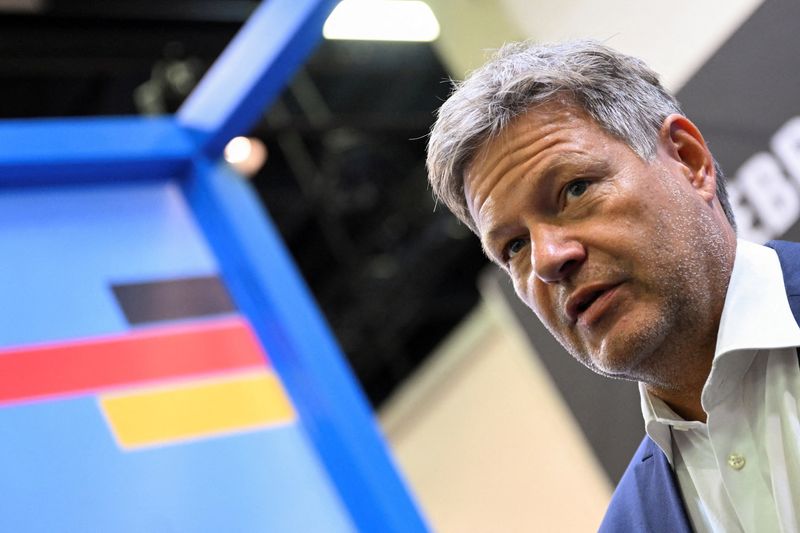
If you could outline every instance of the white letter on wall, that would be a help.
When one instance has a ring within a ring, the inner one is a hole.
[[[790,175],[799,186],[800,184],[800,117],[794,117],[785,123],[773,136],[771,140],[771,147]]]
[[[800,217],[800,202],[797,191],[787,179],[774,157],[770,153],[762,152],[754,155],[744,163],[737,173],[737,181],[743,194],[752,205],[771,237],[781,235],[795,223]]]
[[[730,204],[733,211],[737,226],[737,236],[749,241],[762,244],[776,236],[768,232],[760,225],[756,225],[755,219],[755,215],[751,207],[745,203],[737,183],[733,181],[729,181],[726,187]]]

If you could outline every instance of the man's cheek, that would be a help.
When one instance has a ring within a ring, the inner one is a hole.
[[[511,278],[514,289],[517,296],[528,308],[532,310],[537,317],[558,339],[563,338],[556,329],[560,322],[558,313],[553,304],[547,285],[533,281],[532,283],[522,280],[512,275]]]
[[[518,298],[523,302],[531,309],[536,312],[535,304],[533,306],[533,301],[530,297],[526,284],[517,277],[510,273],[510,277],[515,292]]]
[[[534,297],[532,297],[526,302],[529,308],[531,308],[539,320],[558,337],[560,337],[556,331],[559,323],[557,314],[548,301],[540,296],[538,300]]]
[[[546,308],[541,301],[532,290],[529,290],[528,287],[520,287],[516,289],[517,294],[521,301],[527,305],[527,307],[531,309],[541,321],[545,322],[547,313]]]

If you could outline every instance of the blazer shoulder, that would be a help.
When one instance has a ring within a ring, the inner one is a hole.
[[[777,252],[782,267],[787,266],[793,271],[800,271],[800,243],[778,240],[774,240],[766,242],[765,246],[772,248]]]
[[[645,531],[655,533],[687,533],[691,531],[669,462],[664,454],[649,437],[645,437],[633,457],[614,492],[608,510],[598,531],[605,533],[616,532]]]
[[[612,496],[610,503],[600,527],[599,531],[603,533],[626,530],[632,531],[643,530],[645,523],[642,518],[641,500],[639,482],[635,471],[641,463],[652,459],[655,452],[661,453],[655,444],[649,437],[645,436],[630,461]]]
[[[791,242],[775,240],[765,244],[775,250],[777,254],[783,274],[785,288],[791,309],[796,320],[800,323],[800,244]]]

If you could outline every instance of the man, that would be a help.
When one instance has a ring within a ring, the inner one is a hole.
[[[568,351],[589,368],[604,376],[639,381],[647,435],[616,490],[601,530],[614,531],[797,531],[800,527],[800,370],[796,348],[800,343],[800,331],[792,308],[800,315],[800,301],[790,303],[787,294],[800,294],[800,250],[787,243],[775,243],[777,251],[735,239],[735,226],[722,175],[697,127],[683,115],[676,100],[661,87],[656,74],[640,61],[597,43],[581,41],[555,45],[515,44],[504,47],[488,63],[461,83],[441,108],[429,139],[428,174],[435,195],[479,236],[486,254],[510,276],[517,293]]]

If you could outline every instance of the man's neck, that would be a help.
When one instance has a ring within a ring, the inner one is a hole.
[[[663,383],[654,384],[650,383],[645,384],[648,392],[662,400],[677,414],[687,421],[706,421],[707,416],[701,401],[703,389],[710,373],[714,355],[716,336],[713,336],[714,342],[706,343],[706,346],[697,346],[690,352],[681,352],[688,355],[676,357],[675,367],[680,369],[679,373]]]
[[[702,406],[702,393],[709,376],[714,358],[721,317],[733,268],[736,248],[735,234],[728,235],[731,246],[725,270],[727,275],[717,289],[705,316],[707,320],[702,326],[696,322],[687,324],[685,329],[670,343],[664,345],[670,346],[669,353],[664,353],[662,358],[657,359],[667,364],[652,375],[658,379],[644,382],[648,392],[662,400],[677,414],[685,420],[706,422],[707,414]]]
[[[673,390],[658,389],[648,385],[647,389],[649,393],[657,397],[663,401],[677,414],[685,420],[706,422],[707,415],[701,404],[702,384],[699,389],[693,388],[684,392]]]

